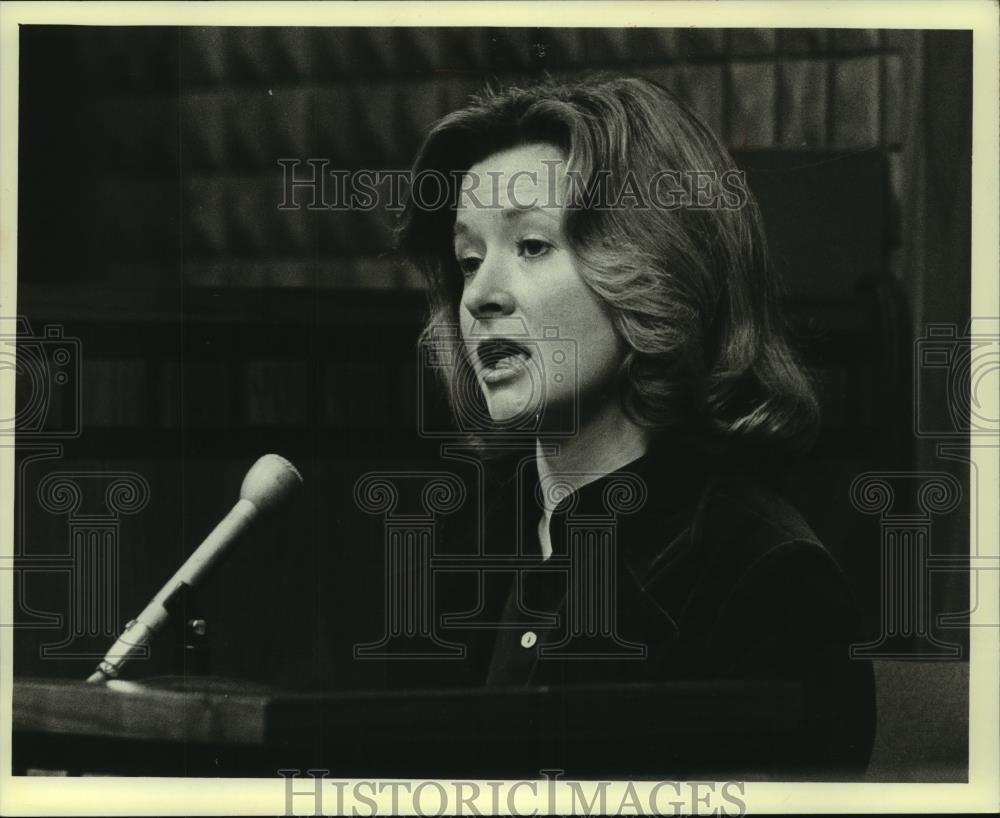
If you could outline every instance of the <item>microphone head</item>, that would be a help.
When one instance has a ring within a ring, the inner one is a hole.
[[[240,498],[251,502],[263,512],[279,505],[289,498],[302,484],[303,480],[298,470],[286,459],[276,454],[266,454],[257,460],[247,473],[240,488]]]

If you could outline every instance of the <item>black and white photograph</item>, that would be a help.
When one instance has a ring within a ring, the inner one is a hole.
[[[759,812],[999,810],[997,653],[1000,622],[996,505],[1000,372],[998,277],[997,2],[969,1],[945,18],[918,3],[874,3],[870,14],[821,3],[359,3],[3,4],[0,324],[0,533],[4,814],[196,814],[209,803],[237,814],[749,814]]]

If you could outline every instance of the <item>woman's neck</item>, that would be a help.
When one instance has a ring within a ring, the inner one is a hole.
[[[539,478],[543,485],[554,477],[558,477],[560,483],[576,490],[582,486],[616,470],[641,457],[650,446],[651,432],[630,420],[619,407],[613,407],[601,416],[589,419],[572,438],[559,440],[554,454],[549,443],[540,437],[536,442],[536,462]],[[546,519],[553,509],[546,503]]]

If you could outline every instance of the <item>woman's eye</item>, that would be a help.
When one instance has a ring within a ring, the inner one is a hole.
[[[526,239],[518,242],[518,250],[519,254],[526,258],[538,258],[547,254],[552,246],[547,242],[537,239]]]
[[[471,276],[476,272],[481,264],[481,258],[472,256],[457,259],[459,268],[464,276]]]

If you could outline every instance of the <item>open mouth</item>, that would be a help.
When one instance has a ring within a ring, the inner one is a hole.
[[[476,356],[483,370],[483,376],[488,381],[494,380],[517,373],[523,369],[523,365],[531,356],[529,350],[524,346],[510,339],[502,338],[483,340],[476,346]]]

